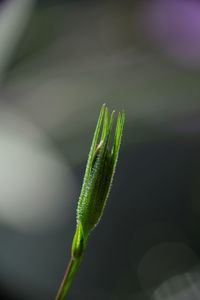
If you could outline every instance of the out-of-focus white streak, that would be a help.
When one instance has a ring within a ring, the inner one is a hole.
[[[6,109],[1,106],[0,113],[0,222],[4,222],[22,231],[36,231],[51,230],[61,225],[70,219],[70,210],[74,189],[74,178],[70,169],[69,165],[47,147],[44,133],[15,111]]]

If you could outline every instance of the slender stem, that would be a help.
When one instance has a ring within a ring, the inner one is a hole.
[[[61,284],[55,300],[64,300],[66,296],[67,296],[72,283],[74,277],[79,266],[81,262],[82,256],[81,256],[77,258],[74,258],[72,256],[68,265],[67,269],[62,282]]]

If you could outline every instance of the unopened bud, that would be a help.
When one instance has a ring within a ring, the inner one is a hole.
[[[119,113],[118,117],[112,146],[110,147],[109,143],[114,119],[114,113],[113,111],[109,120],[107,107],[103,104],[97,124],[87,164],[82,188],[77,210],[77,224],[81,224],[81,228],[84,239],[87,239],[90,232],[98,223],[101,218],[111,186],[113,177],[115,170],[119,152],[125,116],[124,113]],[[99,137],[101,132],[102,130],[101,137]],[[103,122],[103,128],[101,127]]]

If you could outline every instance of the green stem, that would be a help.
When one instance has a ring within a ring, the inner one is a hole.
[[[78,223],[77,225],[75,234],[73,239],[71,253],[71,258],[69,263],[65,274],[59,289],[55,300],[64,300],[68,293],[75,275],[81,262],[87,242],[87,238],[84,238],[81,223]]]
[[[72,256],[68,265],[67,269],[62,282],[61,284],[55,300],[64,300],[66,296],[67,296],[72,283],[74,277],[79,266],[81,262],[82,256],[81,256],[77,258],[74,258]]]

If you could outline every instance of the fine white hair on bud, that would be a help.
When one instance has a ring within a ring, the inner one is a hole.
[[[108,107],[104,104],[101,109],[90,151],[87,164],[81,192],[79,199],[77,211],[77,228],[81,227],[81,231],[86,241],[91,231],[98,223],[101,219],[110,190],[116,166],[120,147],[125,117],[124,112],[119,112],[117,119],[116,126],[113,136],[113,141],[111,145],[111,137],[115,111],[113,111],[109,118]]]

